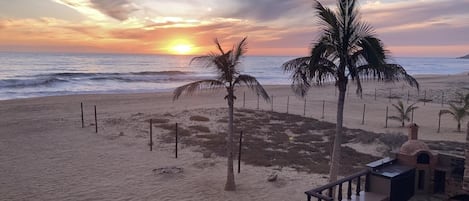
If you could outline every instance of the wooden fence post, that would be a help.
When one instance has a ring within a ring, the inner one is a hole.
[[[239,144],[238,159],[238,173],[240,173],[241,159],[242,147],[242,143],[243,131],[240,132]]]
[[[376,102],[377,96],[377,89],[375,88],[374,99]]]
[[[438,126],[437,133],[440,133],[441,117],[441,109],[438,115],[439,116],[438,121]]]
[[[365,120],[364,122],[365,116],[366,104],[363,105],[363,110],[362,121],[362,125],[364,125]]]
[[[443,107],[444,103],[444,90],[442,93],[441,103],[441,107]]]
[[[410,95],[409,89],[407,92],[408,92],[407,95],[407,105],[409,103]]]
[[[287,100],[286,111],[287,115],[289,112],[289,96],[287,96]]]
[[[98,129],[97,118],[97,114],[96,105],[94,105],[94,109],[95,121],[95,132],[98,133]]]
[[[424,106],[426,103],[426,89],[424,92],[424,100],[423,98],[424,102]]]
[[[271,96],[271,111],[273,112],[274,96]]]
[[[306,116],[306,96],[304,99],[304,114],[302,115]]]
[[[178,158],[178,123],[176,123],[175,126],[175,158]]]
[[[388,101],[391,102],[392,89],[390,87],[389,92]]]
[[[469,142],[469,123],[468,121],[466,128],[466,144],[468,140]]]
[[[385,128],[387,128],[388,124],[388,106],[386,106],[386,113],[385,124]]]
[[[152,151],[153,142],[152,138],[153,140],[152,135],[152,119],[150,119],[150,140],[149,144],[150,148],[150,151]]]
[[[81,120],[82,128],[84,128],[84,117],[83,108],[83,104],[81,101]]]
[[[325,115],[324,117],[325,113],[325,100],[323,100],[322,109],[322,114],[321,119],[324,119]]]
[[[411,116],[411,123],[414,123],[414,109],[412,109]]]
[[[243,108],[245,108],[245,92],[243,92]]]
[[[259,96],[261,95],[257,94],[257,110],[259,110]]]

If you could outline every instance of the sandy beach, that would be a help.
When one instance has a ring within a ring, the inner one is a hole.
[[[250,150],[247,144],[246,160],[242,164],[241,174],[235,173],[237,192],[227,192],[223,190],[226,175],[226,159],[216,149],[223,149],[223,145],[213,144],[226,130],[226,105],[223,92],[203,92],[193,96],[185,96],[173,103],[171,93],[77,95],[10,100],[0,101],[0,200],[215,200],[306,200],[303,192],[323,184],[327,181],[327,173],[311,171],[316,166],[327,167],[327,146],[317,150],[307,150],[312,141],[327,143],[327,128],[320,128],[308,125],[313,119],[335,123],[337,98],[332,84],[311,89],[305,100],[294,95],[289,86],[265,86],[274,103],[258,102],[256,95],[244,88],[238,89],[235,103],[238,129],[245,132],[247,142],[257,142],[261,139],[267,142],[265,146],[283,141],[293,141],[278,149],[261,147],[270,153],[297,152],[303,157],[313,156],[312,151],[324,155],[318,163],[302,165],[302,160],[289,166],[278,160],[266,165],[261,165],[249,160]],[[453,101],[455,91],[469,93],[469,77],[467,73],[456,75],[419,75],[420,91],[401,83],[385,83],[370,81],[363,81],[364,92],[362,98],[356,95],[354,84],[349,84],[349,93],[346,98],[344,124],[354,136],[344,145],[370,159],[382,157],[389,153],[381,139],[374,135],[364,140],[359,133],[374,132],[381,136],[394,134],[404,136],[408,133],[398,122],[390,120],[386,129],[385,115],[387,105],[391,116],[395,113],[390,104],[397,102],[398,97],[407,105],[407,94],[410,93],[409,104],[423,98],[433,100],[427,103],[417,102],[418,109],[414,113],[414,122],[420,126],[419,138],[436,142],[446,141],[460,143],[465,141],[465,132],[456,133],[456,122],[449,116],[442,116],[440,133],[437,133],[439,110],[446,108],[449,101]],[[171,136],[174,122],[181,127],[181,143],[178,150],[178,159],[174,158],[174,144]],[[149,152],[149,119],[157,120],[153,130],[155,141],[153,151]],[[80,102],[84,104],[85,128],[81,128]],[[97,105],[98,133],[94,130],[94,105]],[[268,182],[267,177],[274,172],[278,174],[277,182]],[[271,137],[275,128],[284,138],[279,139]],[[306,148],[290,152],[289,145]],[[302,137],[309,134],[319,137],[315,140]],[[295,121],[297,126],[303,128],[308,132],[295,131]],[[286,154],[285,158],[294,159],[295,155]],[[358,167],[370,161],[358,161]],[[364,103],[365,107],[365,117],[362,125]],[[317,122],[317,126],[329,125]],[[266,155],[274,160],[277,156]],[[348,164],[342,164],[347,170]],[[324,119],[322,112],[324,102]],[[462,125],[468,123],[466,118]],[[208,152],[210,156],[203,156]]]

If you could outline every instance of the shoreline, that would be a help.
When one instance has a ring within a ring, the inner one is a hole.
[[[0,103],[4,101],[25,100],[29,99],[46,98],[62,97],[71,96],[99,96],[122,95],[140,95],[159,94],[172,93],[173,89],[166,89],[168,90],[149,92],[144,91],[144,92],[139,91],[131,92],[133,91],[120,92],[112,93],[114,92],[91,93],[82,93],[70,94],[52,95],[40,96],[20,98],[6,99],[0,100]],[[460,73],[452,74],[417,74],[412,76],[417,79],[427,79],[442,78],[454,76],[464,76],[469,75],[469,71]],[[283,84],[275,85],[267,84],[269,85],[262,85],[267,88],[290,87],[290,84]],[[395,84],[392,82],[388,83],[381,81],[370,81],[372,82],[376,82],[376,84],[380,84],[384,83],[389,84]],[[328,86],[333,83],[327,83],[323,86]],[[354,84],[353,82],[349,82],[349,86]],[[313,92],[315,87],[312,87]],[[396,84],[400,82],[395,82]]]

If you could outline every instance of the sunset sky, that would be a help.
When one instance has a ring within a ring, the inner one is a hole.
[[[244,36],[248,36],[249,55],[292,55],[296,56],[307,55],[311,43],[317,38],[318,28],[311,0],[94,0],[0,0],[0,52],[80,52],[121,53],[176,54],[198,54],[205,53],[213,49],[213,38],[218,37],[226,46],[239,40]],[[469,0],[393,0],[369,1],[360,1],[363,19],[375,27],[377,34],[394,56],[434,56],[453,57],[469,54]],[[335,1],[329,0],[321,0],[323,4],[333,5]]]

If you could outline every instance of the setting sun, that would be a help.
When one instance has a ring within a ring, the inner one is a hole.
[[[183,37],[179,38],[177,38],[169,41],[169,42],[166,47],[166,51],[171,54],[180,55],[184,55],[193,54],[196,50],[195,51],[196,48],[194,44],[190,41],[187,39]]]
[[[192,45],[186,44],[180,44],[173,46],[171,49],[174,53],[179,54],[187,54],[191,53],[192,49]]]

